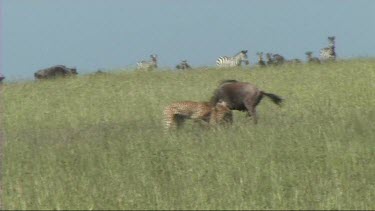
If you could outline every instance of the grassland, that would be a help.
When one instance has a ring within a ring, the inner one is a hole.
[[[4,122],[6,139],[3,164],[3,203],[5,209],[375,209],[375,61],[367,58],[322,65],[301,65],[290,67],[259,69],[239,69],[225,70],[205,69],[190,71],[125,72],[119,70],[107,75],[90,76],[41,82],[8,83],[3,86]],[[259,124],[255,125],[244,113],[234,112],[235,120],[233,126],[204,129],[190,122],[181,131],[163,134],[162,113],[163,107],[174,101],[187,100],[203,101],[209,98],[221,79],[235,79],[252,82],[266,91],[280,95],[286,100],[281,109],[265,98],[258,107]]]

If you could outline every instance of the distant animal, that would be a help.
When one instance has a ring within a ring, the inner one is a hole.
[[[305,53],[307,57],[307,63],[310,64],[319,64],[321,63],[319,59],[317,57],[313,57],[312,54],[312,52],[310,51],[308,51]]]
[[[210,101],[212,104],[216,104],[218,102],[222,101],[226,102],[231,110],[247,111],[248,115],[252,117],[255,124],[257,124],[258,118],[256,111],[256,107],[261,101],[264,96],[269,97],[276,105],[281,105],[283,99],[279,96],[275,94],[265,92],[261,90],[254,85],[250,83],[237,81],[238,80],[225,80],[220,83],[219,87],[215,90],[213,95]]]
[[[2,83],[2,82],[5,78],[5,76],[4,75],[0,73],[0,83]]]
[[[92,74],[94,75],[104,75],[108,74],[108,73],[99,69],[98,71],[97,69],[97,71]]]
[[[39,70],[36,72],[34,74],[35,79],[51,79],[61,77],[73,76],[78,74],[76,68],[67,68],[66,66],[62,65],[57,65],[48,68]]]
[[[273,63],[275,65],[280,65],[284,64],[285,60],[285,58],[279,54],[274,54],[272,55],[273,59],[272,57]]]
[[[180,64],[176,65],[176,69],[182,69],[183,70],[188,69],[192,69],[190,65],[188,64],[187,60],[183,60]]]
[[[300,64],[302,63],[300,59],[290,59],[292,60],[287,60],[286,59],[285,64],[289,65],[293,65]]]
[[[191,119],[197,122],[205,123],[207,125],[213,125],[227,123],[232,123],[232,112],[227,106],[226,102],[219,101],[213,105],[209,102],[182,101],[173,103],[165,108],[163,113],[164,115],[164,125],[166,130],[175,129],[180,128],[186,119]]]
[[[267,61],[267,65],[274,66],[276,66],[281,65],[285,63],[285,58],[279,54],[277,54],[267,53],[266,55]]]
[[[247,65],[249,65],[249,61],[247,55],[247,50],[242,50],[234,56],[233,57],[223,56],[219,57],[216,61],[217,66],[220,67],[232,67],[241,66],[242,61],[243,62]]]
[[[150,54],[151,61],[146,61],[144,60],[137,63],[137,69],[140,70],[146,70],[150,71],[156,69],[158,66],[157,56],[156,54],[152,54],[151,56]]]
[[[273,63],[272,54],[270,53],[266,53],[266,57],[267,61],[266,64],[269,66],[273,65]]]
[[[257,52],[256,55],[257,53],[258,59],[257,66],[260,67],[265,67],[266,65],[266,63],[263,59],[263,52]]]
[[[320,60],[323,62],[330,61],[334,61],[336,60],[335,43],[335,36],[330,36],[332,37],[328,37],[328,43],[329,41],[328,47],[324,48],[320,50]]]

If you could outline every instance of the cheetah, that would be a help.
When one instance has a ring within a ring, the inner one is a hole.
[[[168,106],[164,110],[164,121],[166,130],[179,128],[183,124],[186,119],[191,119],[197,122],[201,122],[207,125],[215,125],[225,123],[225,122],[232,123],[233,119],[232,111],[228,108],[227,103],[223,101],[219,101],[216,105],[213,105],[209,102],[202,102],[184,101],[179,102],[175,102]]]

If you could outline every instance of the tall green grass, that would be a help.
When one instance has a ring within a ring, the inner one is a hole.
[[[51,81],[12,83],[4,85],[4,120],[6,136],[3,165],[3,203],[5,209],[375,209],[375,60],[357,60],[321,65],[301,65],[261,69],[201,69],[190,71],[116,72],[107,75],[83,76],[73,79],[60,79]],[[204,101],[210,98],[219,81],[224,79],[235,79],[252,82],[265,91],[281,95],[285,100],[284,105],[280,108],[265,98],[258,107],[259,122],[256,126],[244,113],[235,111],[233,126],[205,129],[189,122],[178,132],[163,134],[162,109],[171,102],[185,100]]]

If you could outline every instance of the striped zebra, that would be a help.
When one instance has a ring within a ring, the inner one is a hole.
[[[244,62],[247,66],[249,63],[247,55],[247,50],[242,50],[234,56],[232,57],[223,56],[218,58],[216,62],[217,66],[220,67],[232,67],[241,66],[241,63]]]
[[[307,57],[307,63],[312,64],[320,64],[320,60],[316,57],[314,57],[312,56],[312,52],[310,51],[308,51],[305,53]]]
[[[328,47],[324,48],[320,50],[320,57],[321,61],[334,61],[336,60],[335,43],[335,36],[330,36],[332,37],[328,37],[329,44]]]
[[[263,59],[263,52],[258,52],[256,53],[258,57],[258,59],[257,66],[260,67],[265,67],[266,65],[265,61]]]
[[[157,62],[157,56],[156,54],[152,54],[151,56],[150,54],[151,60],[152,61],[146,61],[144,60],[137,63],[137,70],[149,70],[149,71],[157,68],[158,67]]]

